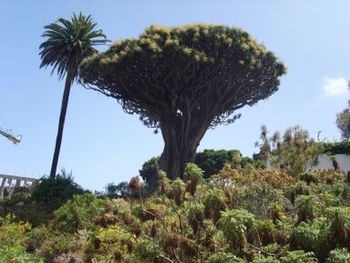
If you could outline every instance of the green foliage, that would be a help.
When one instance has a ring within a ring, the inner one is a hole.
[[[140,114],[140,120],[147,126],[151,128],[160,129],[165,143],[164,151],[161,156],[160,168],[165,169],[170,179],[181,177],[186,163],[193,161],[197,147],[208,128],[231,123],[239,118],[241,114],[235,114],[236,110],[247,105],[251,106],[262,100],[267,98],[277,91],[280,83],[279,77],[286,73],[285,66],[269,51],[246,32],[240,29],[220,25],[193,24],[176,27],[153,25],[148,28],[137,38],[117,41],[104,53],[93,55],[83,61],[80,67],[80,74],[82,82],[87,86],[117,100],[128,114]]]
[[[257,220],[255,223],[255,228],[258,235],[259,243],[260,243],[265,246],[269,244],[277,242],[276,241],[276,237],[277,229],[275,225],[272,220]]]
[[[248,157],[243,157],[239,150],[205,150],[196,154],[195,162],[204,172],[204,178],[208,178],[211,176],[216,174],[223,168],[225,163],[229,163],[240,166],[242,168],[244,168],[251,164],[255,168],[265,168],[266,166],[263,161],[256,161]],[[236,155],[236,160],[233,159]]]
[[[185,197],[185,183],[179,178],[171,182],[169,190],[166,193],[168,198],[174,200],[177,205],[180,206],[182,203]]]
[[[297,213],[298,215],[298,222],[301,222],[310,220],[312,221],[317,215],[318,210],[320,207],[319,201],[316,199],[318,198],[313,195],[300,195],[296,200],[296,207],[298,211]]]
[[[230,243],[232,248],[244,249],[247,245],[247,240],[249,235],[253,234],[253,227],[255,222],[255,218],[253,214],[251,214],[245,210],[239,209],[235,209],[222,212],[220,220],[220,227],[224,233],[225,237]]]
[[[141,177],[145,182],[149,182],[156,176],[158,171],[157,170],[158,165],[159,157],[152,157],[151,159],[145,162],[142,166],[141,170],[139,170],[139,174]]]
[[[285,256],[281,258],[281,263],[317,263],[319,262],[314,253],[312,252],[306,252],[302,250],[296,250],[292,251],[288,251],[286,255]]]
[[[311,189],[310,188],[305,182],[300,182],[300,181],[295,184],[291,185],[285,192],[286,197],[294,204],[294,203],[296,199],[299,195],[308,195],[311,193]]]
[[[138,242],[137,243],[135,250],[135,255],[138,261],[136,262],[145,263],[150,263],[155,262],[155,261],[160,255],[160,247],[153,242],[149,240],[142,240]]]
[[[202,181],[203,171],[203,170],[199,168],[196,164],[192,163],[188,163],[185,168],[184,175],[184,179],[186,182],[186,190],[192,194],[193,196],[196,191],[198,184]]]
[[[319,179],[317,175],[313,173],[309,172],[304,172],[306,173],[303,173],[299,175],[299,179],[306,182],[309,186],[312,183],[317,184],[319,181]]]
[[[42,178],[37,186],[33,190],[31,197],[33,201],[46,205],[47,209],[53,211],[59,208],[65,202],[73,197],[73,195],[82,194],[84,191],[78,184],[74,182],[73,177],[70,175],[67,176],[63,171],[62,175],[59,175],[55,178]]]
[[[195,162],[194,162],[203,172],[202,178],[208,178],[213,175],[217,174],[224,166],[227,163],[238,166],[244,168],[251,166],[257,169],[260,168],[266,168],[265,162],[258,160],[256,161],[248,157],[243,157],[241,153],[237,150],[209,150],[207,149],[202,152],[196,153]],[[139,170],[139,174],[146,183],[152,183],[152,180],[157,176],[158,170],[158,166],[159,157],[153,157],[144,163],[141,170]],[[238,162],[234,163],[234,156],[239,156]]]
[[[75,238],[74,235],[65,233],[61,233],[52,231],[47,237],[47,239],[42,242],[39,249],[38,250],[38,254],[46,259],[47,262],[50,258],[51,258],[56,255],[68,253],[72,251],[72,252],[76,250]]]
[[[132,195],[131,191],[128,186],[128,182],[120,182],[120,183],[116,185],[114,183],[110,183],[105,187],[106,193],[105,191],[104,195],[112,198],[125,197],[129,197]]]
[[[346,263],[350,262],[350,254],[348,250],[349,249],[343,248],[337,248],[339,249],[332,250],[329,255],[329,256],[326,261],[326,263]]]
[[[15,218],[10,215],[3,218],[0,217],[0,262],[4,262],[27,263],[25,262],[35,263],[44,262],[34,255],[26,252],[26,247],[28,239],[27,234],[31,227],[28,223],[20,222],[15,222]]]
[[[225,209],[226,205],[225,203],[226,199],[226,198],[223,191],[219,189],[215,188],[214,189],[210,189],[207,193],[204,198],[205,213],[206,217],[213,219],[214,223],[218,221],[220,216],[220,212]]]
[[[250,262],[287,263],[348,262],[349,252],[344,249],[350,246],[350,187],[342,172],[331,170],[315,170],[297,177],[292,177],[281,171],[248,167],[243,168],[238,165],[240,155],[230,164],[225,164],[224,168],[208,180],[202,180],[202,170],[194,164],[188,164],[181,179],[171,181],[163,171],[159,171],[159,189],[155,194],[145,197],[141,195],[137,198],[102,198],[91,194],[75,195],[54,212],[54,218],[46,224],[31,228],[29,224],[17,221],[9,216],[0,222],[0,251],[9,258],[24,258],[29,262],[41,262],[39,256],[48,262],[67,262],[71,261],[84,262],[121,262],[125,263],[142,262],[179,262],[190,263],[194,262],[217,263],[235,262],[240,263]],[[134,177],[128,185],[134,189],[142,189],[144,184]],[[317,177],[317,183],[311,182],[313,177]]]
[[[56,69],[59,78],[63,78],[68,73],[73,74],[73,78],[77,78],[78,67],[84,58],[98,51],[93,46],[107,43],[106,37],[101,30],[94,30],[96,24],[90,15],[86,16],[81,13],[77,15],[74,13],[70,21],[63,18],[59,18],[56,23],[52,23],[44,27],[45,31],[42,36],[47,39],[40,46],[40,55],[42,61],[40,67],[53,66],[52,74]]]
[[[347,140],[349,140],[350,138],[350,100],[347,108],[342,111],[342,112],[337,114],[336,123],[338,128],[341,133],[342,139]]]
[[[195,234],[198,233],[198,232],[203,225],[204,215],[204,205],[200,203],[198,204],[192,205],[189,207],[188,218],[189,225],[192,227],[193,231]]]
[[[246,262],[246,261],[237,257],[233,254],[231,253],[219,252],[217,253],[212,255],[204,262],[207,263],[242,263]]]
[[[324,259],[327,254],[328,254],[329,250],[329,235],[328,222],[323,218],[322,218],[312,223],[312,222],[307,223],[303,222],[293,229],[291,235],[289,242],[292,249],[295,250],[302,250],[310,252],[314,252],[319,259]]]
[[[5,263],[11,262],[12,263],[43,263],[44,261],[38,257],[32,254],[26,252],[24,246],[15,245],[13,246],[4,246],[0,247],[0,262]]]
[[[309,162],[316,163],[318,158],[318,155],[324,151],[324,150],[321,144],[317,143],[311,138],[306,130],[304,130],[299,126],[288,128],[285,132],[282,138],[277,131],[272,137],[268,137],[268,133],[267,129],[264,125],[261,129],[261,135],[260,137],[262,141],[260,145],[260,150],[262,154],[274,167],[279,168],[285,171],[290,175],[295,177],[304,172]]]
[[[31,228],[31,227],[28,223],[20,222],[16,223],[14,218],[10,215],[5,216],[7,217],[1,218],[0,219],[0,247],[5,246],[25,245],[25,244],[27,240],[26,232],[28,232]]]
[[[349,238],[350,230],[350,209],[347,207],[344,208],[340,207],[331,207],[326,210],[326,216],[329,221],[330,239],[330,240],[333,244],[337,244],[343,246],[347,246],[350,242],[350,236]]]
[[[39,184],[34,187],[34,189],[21,189],[21,191],[16,191],[11,199],[0,200],[0,217],[10,213],[14,215],[17,219],[31,223],[35,227],[47,222],[52,219],[54,210],[58,209],[63,203],[70,199],[76,194],[81,194],[85,192],[83,190],[79,185],[74,182],[72,177],[70,174],[66,174],[65,170],[62,170],[61,175],[57,175],[57,177],[53,179],[49,178],[42,178]]]
[[[281,262],[277,259],[271,256],[259,256],[259,257],[253,260],[252,263],[279,263]]]
[[[204,177],[207,178],[219,172],[223,167],[225,163],[231,163],[233,159],[233,155],[238,152],[240,151],[234,150],[205,150],[202,152],[200,152],[196,154],[195,162],[204,172]]]
[[[59,231],[65,233],[73,233],[80,229],[93,229],[93,219],[96,215],[103,207],[103,200],[99,199],[99,198],[92,194],[84,194],[82,195],[74,195],[73,199],[69,200],[62,206],[54,212],[53,227]]]
[[[344,141],[340,142],[324,143],[323,142],[324,152],[329,155],[344,154],[350,155],[350,141]]]
[[[50,178],[55,178],[63,134],[64,125],[65,121],[71,86],[78,77],[78,68],[84,58],[97,52],[94,46],[104,44],[107,42],[106,37],[101,30],[95,30],[96,23],[93,20],[91,16],[86,16],[81,13],[77,15],[73,13],[72,19],[68,20],[60,18],[55,22],[45,26],[45,30],[42,36],[46,40],[39,46],[41,63],[39,68],[51,66],[52,68],[51,75],[56,71],[60,80],[66,76],[65,86],[62,101],[58,129],[53,159],[50,174]]]

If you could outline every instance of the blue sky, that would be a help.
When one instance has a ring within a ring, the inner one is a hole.
[[[55,76],[50,76],[50,69],[39,69],[40,59],[38,55],[43,27],[60,17],[69,18],[74,11],[91,14],[100,27],[111,40],[137,36],[151,24],[177,25],[200,22],[238,26],[249,32],[282,60],[288,68],[288,74],[282,78],[280,90],[266,101],[259,102],[255,107],[241,109],[242,117],[235,123],[208,131],[198,149],[238,149],[250,157],[255,150],[254,142],[258,140],[260,126],[265,123],[270,131],[282,131],[291,126],[300,125],[316,137],[318,131],[322,131],[321,137],[330,140],[339,140],[340,136],[335,124],[335,114],[346,107],[349,96],[345,80],[350,79],[350,1],[307,0],[303,1],[243,1],[226,0],[176,1],[158,0],[98,1],[76,0],[44,1],[19,1],[0,0],[1,39],[0,44],[0,127],[11,128],[14,133],[23,135],[23,141],[16,146],[4,138],[0,138],[0,172],[22,176],[39,177],[48,173],[50,168],[64,83]],[[102,190],[107,183],[125,181],[137,174],[143,162],[151,157],[161,153],[163,146],[161,135],[155,135],[138,120],[138,116],[125,114],[117,102],[102,95],[75,85],[71,93],[59,164],[59,168],[71,169],[76,182],[89,189]]]

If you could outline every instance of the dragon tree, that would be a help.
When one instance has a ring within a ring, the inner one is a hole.
[[[151,26],[142,33],[139,38],[116,41],[106,52],[93,55],[84,60],[80,67],[80,77],[82,82],[86,87],[95,90],[115,99],[119,102],[126,113],[140,115],[140,119],[147,126],[161,131],[164,141],[164,148],[159,161],[160,168],[166,171],[169,177],[173,179],[182,176],[186,163],[194,161],[196,150],[208,128],[213,128],[218,125],[231,123],[240,116],[236,111],[246,105],[251,106],[262,100],[267,98],[277,91],[280,83],[279,77],[286,72],[285,66],[278,60],[274,54],[259,43],[246,32],[238,28],[216,25],[195,24],[178,27],[158,26]]]

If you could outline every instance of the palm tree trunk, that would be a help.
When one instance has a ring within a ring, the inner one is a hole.
[[[73,80],[72,76],[75,76],[68,72],[66,78],[64,92],[62,99],[60,115],[59,120],[58,128],[54,153],[51,168],[50,174],[50,178],[54,179],[56,176],[57,167],[60,151],[63,133],[66,115],[69,98],[70,91]]]

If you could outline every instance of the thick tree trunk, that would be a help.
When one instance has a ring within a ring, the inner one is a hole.
[[[64,127],[67,109],[69,98],[70,91],[73,79],[72,74],[68,73],[66,77],[64,92],[62,99],[61,108],[58,127],[54,152],[50,173],[50,178],[54,179],[56,176],[57,167],[60,151],[63,134]]]
[[[179,118],[172,121],[163,122],[161,125],[161,129],[164,141],[164,148],[159,161],[159,165],[162,170],[166,171],[169,178],[173,180],[179,177],[183,178],[182,177],[185,169],[186,164],[190,162],[194,162],[195,158],[196,150],[199,145],[200,140],[201,140],[209,126],[206,122],[203,122],[200,128],[192,126],[190,119],[184,118]]]

